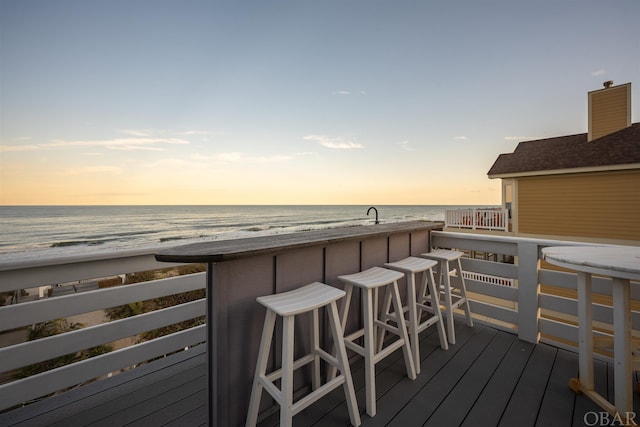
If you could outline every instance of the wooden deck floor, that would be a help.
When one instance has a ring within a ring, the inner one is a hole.
[[[106,426],[115,427],[128,425],[147,426],[197,426],[206,424],[206,371],[204,346],[199,346],[188,351],[181,352],[107,379],[89,384],[10,412],[0,415],[0,426],[58,426],[62,427],[77,426]]]
[[[364,426],[584,426],[586,412],[602,410],[584,396],[578,396],[567,387],[569,378],[578,376],[577,354],[544,344],[535,345],[521,341],[514,335],[484,326],[470,328],[463,324],[456,323],[457,343],[447,351],[441,351],[436,334],[425,335],[421,341],[422,372],[414,382],[406,377],[402,354],[398,352],[377,366],[377,415],[372,418],[364,414],[364,382],[363,369],[355,365],[353,374]],[[339,400],[338,392],[296,416],[294,425],[312,425],[317,426],[348,425],[347,405]],[[595,370],[598,391],[612,401],[612,366],[598,361]],[[269,426],[278,424],[268,420],[262,426]],[[637,412],[639,406],[636,398],[634,406]],[[587,422],[593,422],[593,418],[587,418]]]
[[[421,341],[422,372],[415,381],[407,379],[400,350],[377,365],[377,414],[373,419],[364,413],[364,378],[362,364],[357,361],[353,367],[353,375],[364,426],[584,426],[587,412],[600,412],[599,408],[586,397],[575,395],[568,387],[569,378],[577,376],[577,354],[543,344],[535,345],[518,340],[515,335],[477,324],[473,329],[457,322],[457,343],[446,352],[439,348],[437,336],[425,331]],[[198,426],[206,423],[204,357],[201,351],[192,351],[190,355],[168,358],[143,367],[135,376],[123,374],[0,416],[0,425],[63,425],[67,426],[90,425]],[[350,424],[341,389],[339,388],[295,417],[294,426],[341,426]],[[597,390],[612,401],[612,365],[598,362],[595,367]],[[260,423],[261,427],[278,425],[278,412]],[[636,414],[640,408],[639,401],[635,399]],[[593,424],[593,415],[586,420]]]

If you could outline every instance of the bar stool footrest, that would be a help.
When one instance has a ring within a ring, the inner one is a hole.
[[[437,323],[440,319],[437,317],[432,317],[419,324],[418,325],[417,329],[418,333],[419,333],[425,330],[429,327]]]
[[[364,347],[352,341],[364,335],[364,330],[359,330],[344,338],[345,347],[355,352],[364,358],[365,354],[365,350]],[[398,339],[374,354],[373,359],[374,364],[388,356],[389,354],[405,345],[404,340]],[[384,328],[387,329],[393,329],[395,332],[392,333],[399,333],[399,330],[396,328],[390,327],[392,328]]]
[[[309,354],[298,359],[293,362],[293,370],[296,370],[314,361],[314,354]],[[263,377],[270,381],[274,381],[278,379],[282,376],[282,369],[280,368],[274,371],[267,374]]]
[[[342,374],[337,376],[309,394],[305,396],[296,402],[292,406],[292,411],[293,415],[294,415],[305,409],[307,407],[323,397],[335,389],[341,386],[345,382],[345,378]]]

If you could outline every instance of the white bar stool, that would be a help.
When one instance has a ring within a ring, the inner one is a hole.
[[[355,426],[359,426],[361,422],[352,379],[343,338],[343,330],[340,325],[336,301],[346,295],[344,291],[319,282],[315,282],[301,288],[287,292],[257,298],[258,302],[267,308],[246,423],[247,427],[256,425],[263,387],[280,405],[280,426],[292,426],[292,417],[342,384],[343,385],[351,423]],[[294,361],[294,323],[295,315],[311,312],[311,339],[313,348],[311,353]],[[277,315],[283,317],[282,360],[282,368],[266,375],[266,369]],[[312,392],[294,403],[293,398],[293,372],[297,369],[313,361]],[[336,350],[335,357],[321,349],[319,343],[319,327],[318,310],[323,307],[327,308],[331,332]],[[323,385],[320,378],[320,358],[339,370],[340,374]],[[281,378],[280,390],[273,382]]]
[[[377,319],[377,292],[378,288],[385,286],[394,306],[395,313],[402,313],[402,309],[397,282],[404,275],[400,272],[378,267],[373,267],[362,272],[337,277],[345,283],[346,297],[343,301],[341,308],[341,323],[344,331],[354,286],[360,288],[364,328],[357,331],[344,338],[346,347],[363,356],[365,365],[366,405],[367,414],[372,417],[376,415],[375,368],[375,364],[386,357],[399,348],[402,347],[408,377],[413,380],[416,375],[410,343],[403,314],[394,317],[397,327]],[[397,340],[380,351],[376,351],[378,347],[376,343],[376,330],[379,326],[398,336]],[[364,336],[364,346],[355,343],[354,340]]]
[[[422,257],[435,260],[439,262],[439,271],[440,275],[439,282],[439,286],[442,286],[442,281],[444,277],[444,293],[445,297],[443,303],[446,310],[448,339],[450,344],[455,344],[455,334],[453,310],[461,306],[463,307],[468,326],[472,327],[473,323],[463,275],[462,265],[460,260],[464,253],[460,251],[444,249],[437,249],[430,252],[421,254]],[[452,292],[453,288],[451,282],[451,276],[456,277],[458,284],[457,290],[459,294]],[[457,273],[450,269],[450,262],[457,262]],[[452,302],[455,297],[456,301]]]
[[[403,315],[407,310],[409,315],[408,326],[416,374],[420,373],[419,333],[431,326],[436,325],[439,336],[441,348],[447,351],[448,345],[445,333],[443,317],[440,308],[439,299],[432,268],[437,265],[437,261],[416,257],[409,257],[392,263],[384,263],[385,267],[405,273],[407,280],[407,306],[403,308]],[[392,319],[396,316],[389,314],[391,299],[386,297],[383,305],[382,320]],[[415,277],[416,273],[422,273],[421,283],[417,301],[416,296]],[[381,329],[378,344],[380,350],[384,337],[385,329]],[[433,314],[422,321],[423,312]],[[430,305],[423,304],[430,299]]]

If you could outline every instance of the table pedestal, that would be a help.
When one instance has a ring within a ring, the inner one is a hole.
[[[616,425],[637,425],[635,421],[636,415],[633,411],[632,383],[633,379],[632,360],[632,334],[630,301],[631,297],[630,280],[640,281],[640,248],[620,246],[563,246],[543,248],[542,252],[545,260],[551,264],[577,271],[578,317],[579,378],[572,378],[568,384],[575,392],[584,394],[609,413]],[[611,291],[613,302],[612,306],[613,316],[614,387],[614,405],[595,391],[593,361],[594,347],[592,307],[592,275],[612,277]]]
[[[630,280],[613,278],[613,289],[612,287],[614,314],[614,385],[615,405],[611,403],[594,390],[593,347],[592,316],[592,300],[591,277],[590,273],[578,272],[577,288],[578,292],[579,344],[579,378],[570,378],[569,385],[574,392],[584,394],[613,416],[620,417],[623,423],[630,425],[637,425],[634,421],[632,386],[633,373],[632,369],[631,338],[631,319],[629,302],[630,298]]]

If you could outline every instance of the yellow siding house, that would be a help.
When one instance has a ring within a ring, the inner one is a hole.
[[[604,89],[588,93],[589,128],[587,133],[550,138],[519,143],[513,153],[501,154],[488,172],[488,177],[502,179],[503,197],[503,207],[509,209],[511,218],[510,231],[517,236],[548,238],[633,245],[640,245],[640,123],[631,124],[631,83],[615,86],[606,81]]]

